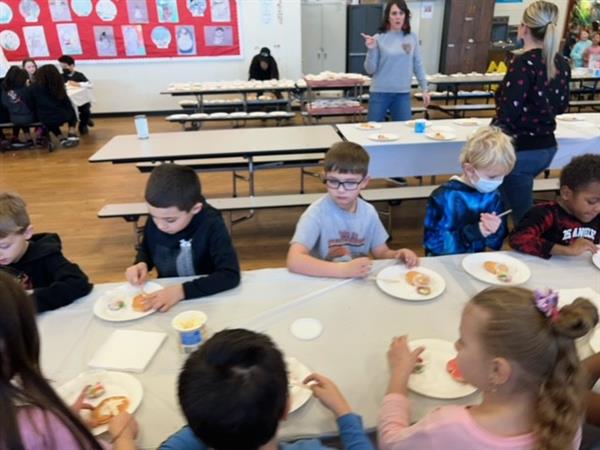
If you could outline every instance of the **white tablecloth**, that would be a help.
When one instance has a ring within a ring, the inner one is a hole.
[[[432,120],[432,127],[441,126],[452,129],[457,138],[449,141],[436,141],[414,131],[414,127],[409,127],[406,122],[384,122],[381,129],[367,131],[357,128],[355,124],[340,124],[336,125],[346,140],[360,144],[367,150],[371,158],[369,167],[370,177],[379,178],[406,176],[449,174],[460,173],[461,169],[459,159],[460,152],[468,137],[476,130],[478,126],[466,126],[458,125],[455,119]],[[550,167],[554,169],[561,168],[575,156],[587,153],[600,153],[600,113],[582,113],[577,115],[586,119],[581,122],[569,122],[557,120],[556,136],[558,143],[558,151]],[[398,136],[398,140],[387,142],[380,142],[369,139],[370,134],[392,133]],[[491,118],[479,119],[482,125],[490,124]]]
[[[72,103],[77,107],[84,105],[84,104],[94,102],[95,100],[93,93],[93,89],[90,87],[73,87],[67,86],[67,93]]]
[[[446,291],[437,299],[426,302],[407,302],[385,295],[371,280],[340,280],[306,277],[288,273],[286,269],[269,269],[244,272],[241,285],[237,289],[207,298],[182,302],[166,314],[157,313],[137,321],[121,323],[106,322],[93,316],[92,308],[96,298],[116,285],[108,284],[96,286],[91,294],[68,307],[41,315],[38,320],[42,345],[42,366],[46,375],[59,386],[87,369],[87,362],[115,328],[169,332],[169,337],[143,374],[136,374],[144,388],[144,399],[135,415],[141,426],[140,448],[153,448],[183,424],[176,397],[176,377],[185,357],[178,350],[176,337],[170,326],[171,319],[179,312],[199,308],[207,313],[209,332],[235,327],[244,327],[268,333],[286,354],[297,358],[310,368],[333,378],[339,385],[356,411],[363,416],[366,427],[376,427],[378,409],[386,388],[388,372],[385,356],[391,337],[407,333],[412,338],[438,338],[452,341],[457,338],[461,310],[470,297],[487,286],[468,275],[461,268],[462,255],[422,259],[422,265],[437,271],[447,282]],[[600,273],[592,264],[589,256],[571,259],[555,258],[549,261],[522,255],[515,255],[532,269],[532,277],[525,286],[531,288],[568,288],[591,287],[600,293]],[[337,431],[333,416],[313,399],[282,423],[281,435],[285,437],[327,434]],[[290,324],[300,317],[316,317],[324,324],[324,331],[315,341],[301,341],[293,337],[289,331]],[[449,403],[411,394],[413,402],[413,419],[417,420],[436,406]],[[478,401],[476,394],[451,403],[470,403]],[[375,271],[394,262],[377,261]],[[159,280],[166,285],[181,280]]]

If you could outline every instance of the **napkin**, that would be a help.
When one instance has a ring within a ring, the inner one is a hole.
[[[101,346],[92,358],[88,365],[93,368],[124,371],[140,373],[144,371],[166,338],[167,334],[160,332],[152,332],[132,330],[116,330],[111,335],[107,341]]]

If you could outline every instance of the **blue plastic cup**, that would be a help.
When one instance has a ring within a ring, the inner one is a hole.
[[[415,133],[421,134],[425,133],[426,129],[426,121],[423,119],[416,119],[414,123],[414,129]]]

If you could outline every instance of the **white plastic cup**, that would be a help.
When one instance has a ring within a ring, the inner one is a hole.
[[[197,349],[202,343],[204,341],[206,334],[206,328],[207,316],[204,312],[191,310],[183,312],[174,317],[172,321],[172,327],[177,331],[181,350],[185,353],[191,353]]]
[[[134,120],[138,139],[149,139],[149,130],[148,121],[146,115],[135,115]]]

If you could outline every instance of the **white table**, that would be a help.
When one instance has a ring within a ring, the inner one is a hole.
[[[72,87],[67,85],[66,90],[69,97],[74,106],[77,107],[81,106],[87,103],[90,103],[95,101],[92,88],[90,87],[78,86],[80,87]]]
[[[413,127],[409,127],[406,122],[384,122],[381,129],[365,131],[357,128],[355,124],[337,124],[337,128],[346,140],[358,143],[367,150],[371,158],[369,168],[370,175],[375,178],[446,174],[459,173],[461,169],[459,159],[460,152],[468,138],[478,127],[457,125],[457,119],[432,120],[432,127],[441,126],[451,128],[458,138],[448,141],[432,140],[424,135],[415,133]],[[600,153],[600,113],[580,113],[576,115],[585,118],[585,122],[568,122],[557,120],[556,136],[558,143],[558,151],[550,167],[554,169],[561,168],[575,156],[587,153]],[[381,142],[368,139],[371,134],[391,133],[400,137],[395,141]],[[480,126],[489,125],[491,118],[479,118]]]
[[[43,314],[38,320],[42,345],[42,366],[46,375],[59,386],[82,372],[95,352],[114,329],[130,329],[168,332],[169,336],[145,372],[137,376],[144,386],[144,398],[136,414],[142,430],[138,443],[141,449],[153,448],[183,424],[176,397],[176,378],[184,359],[177,346],[176,337],[171,330],[170,321],[180,311],[200,308],[209,315],[209,331],[215,332],[224,328],[243,327],[268,333],[287,355],[294,356],[312,369],[332,377],[339,385],[357,412],[361,414],[367,427],[375,427],[380,403],[386,388],[388,372],[385,356],[391,337],[407,333],[412,338],[438,338],[452,341],[457,338],[461,311],[468,298],[487,286],[468,275],[461,268],[462,255],[422,259],[422,265],[435,270],[445,278],[447,287],[443,295],[429,302],[407,302],[390,297],[378,289],[373,281],[324,279],[290,274],[284,269],[269,269],[244,272],[241,285],[237,289],[207,298],[182,302],[167,313],[152,315],[137,321],[121,323],[105,322],[93,316],[92,307],[101,294],[115,286],[110,284],[96,286],[91,294],[66,308]],[[591,287],[600,292],[600,273],[592,264],[589,256],[574,259],[554,258],[549,261],[522,255],[514,255],[528,264],[532,271],[532,277],[525,286],[531,288],[562,288]],[[337,431],[332,415],[313,399],[282,424],[281,437],[328,434]],[[299,341],[290,334],[289,327],[294,320],[303,317],[316,317],[324,324],[324,331],[316,341]],[[472,403],[477,401],[477,394],[454,402],[445,402],[411,394],[413,402],[413,419],[418,419],[437,406],[450,403]],[[376,270],[390,264],[390,261],[377,261]],[[179,280],[160,280],[165,285]]]

